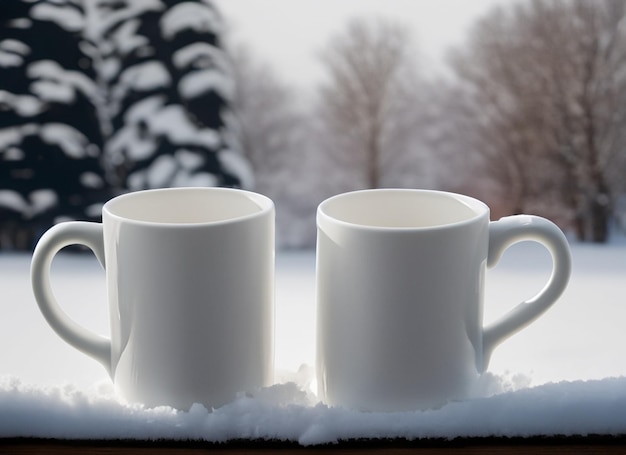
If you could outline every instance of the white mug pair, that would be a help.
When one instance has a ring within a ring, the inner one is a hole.
[[[385,189],[345,193],[326,200],[318,207],[317,278],[317,373],[320,398],[329,404],[364,410],[391,411],[429,408],[469,396],[473,383],[486,368],[493,348],[501,341],[537,318],[558,298],[567,285],[572,265],[566,237],[554,224],[540,217],[521,215],[490,222],[488,206],[477,200],[457,194],[427,190]],[[69,222],[56,225],[42,236],[33,254],[31,275],[35,297],[46,320],[65,341],[104,364],[122,397],[150,406],[167,405],[186,410],[195,402],[216,408],[234,399],[237,393],[271,385],[273,378],[274,203],[265,196],[241,190],[217,188],[182,188],[141,191],[116,197],[104,205],[102,223]],[[54,254],[71,243],[89,246],[106,271],[111,330],[110,340],[90,332],[71,320],[54,299],[48,274]],[[496,324],[483,329],[482,314],[485,267],[494,266],[505,249],[520,240],[533,240],[543,244],[552,252],[554,266],[550,281],[536,297],[515,307]]]

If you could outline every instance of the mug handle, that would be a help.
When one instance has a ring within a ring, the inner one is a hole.
[[[534,297],[517,305],[497,321],[483,329],[483,354],[482,371],[486,370],[491,356],[495,347],[507,338],[530,324],[545,312],[558,299],[565,289],[570,278],[572,266],[571,261],[571,255],[566,237],[560,229],[553,223],[545,218],[529,215],[514,215],[489,223],[489,246],[487,262],[487,267],[492,268],[497,264],[506,249],[518,242],[528,240],[538,242],[547,248],[552,255],[553,265],[551,277],[543,289]]]
[[[46,320],[59,336],[72,346],[100,362],[111,375],[111,344],[110,339],[92,332],[78,324],[66,314],[55,299],[50,282],[50,270],[53,257],[64,247],[76,244],[84,245],[91,249],[101,265],[105,268],[105,261],[102,223],[97,223],[72,221],[58,224],[49,229],[39,240],[34,250],[31,265],[31,283],[35,298],[42,313]]]

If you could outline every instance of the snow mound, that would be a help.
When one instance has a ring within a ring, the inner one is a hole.
[[[596,434],[609,435],[626,435],[626,377],[555,383],[503,393],[489,397],[451,403],[437,410],[397,413],[365,413],[330,407],[316,402],[312,394],[293,383],[279,384],[240,396],[229,404],[213,411],[196,404],[184,413],[165,406],[151,409],[125,403],[116,398],[111,383],[103,382],[83,391],[71,385],[61,387],[44,387],[27,384],[13,377],[0,378],[0,437],[74,438],[79,439],[203,440],[213,442],[224,442],[237,439],[295,441],[303,445],[333,443],[341,440],[381,438],[442,438],[499,436],[504,437],[519,437],[553,435],[567,436]]]

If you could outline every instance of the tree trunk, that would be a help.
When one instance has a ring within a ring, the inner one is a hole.
[[[604,204],[594,203],[591,212],[591,241],[595,243],[607,243],[609,232],[609,212]]]
[[[576,238],[579,242],[586,242],[586,232],[584,218],[581,214],[576,214],[573,223],[573,227],[575,232]]]
[[[609,237],[609,227],[612,210],[611,211],[610,199],[606,191],[599,191],[597,195],[593,199],[590,204],[589,217],[590,241],[597,243],[606,243]],[[602,190],[606,189],[606,186],[600,183],[600,187]]]

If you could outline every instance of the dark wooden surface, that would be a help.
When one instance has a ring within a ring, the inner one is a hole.
[[[21,438],[11,439],[0,439],[0,454],[71,454],[138,454],[142,455],[225,454],[231,455],[263,453],[282,454],[386,454],[392,455],[409,454],[435,454],[454,453],[477,454],[519,454],[523,453],[544,454],[626,454],[626,435],[617,437],[609,436],[518,438],[478,438],[447,440],[423,440],[413,441],[397,440],[347,441],[336,444],[308,447],[301,447],[297,443],[264,441],[237,441],[221,444],[192,441],[120,441],[52,440]]]

